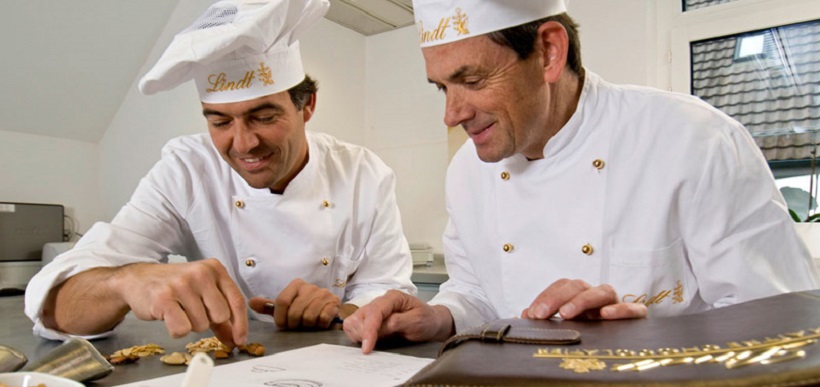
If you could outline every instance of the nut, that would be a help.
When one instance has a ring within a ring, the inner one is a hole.
[[[265,352],[265,346],[259,343],[250,343],[246,345],[239,346],[239,351],[242,352],[249,354],[248,355],[260,357],[258,356],[264,356]]]
[[[179,352],[174,352],[168,355],[164,356],[163,355],[160,359],[163,363],[171,365],[185,365],[189,363],[192,358],[190,354]]]
[[[119,350],[108,356],[107,359],[112,365],[127,364],[136,362],[139,358],[159,354],[165,353],[164,349],[158,345],[149,343],[149,344],[134,346]]]

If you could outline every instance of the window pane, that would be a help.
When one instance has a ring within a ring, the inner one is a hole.
[[[804,159],[814,157],[816,145],[820,142],[820,53],[820,20],[700,41],[691,43],[692,63],[692,93],[744,124],[753,135],[769,160]]]

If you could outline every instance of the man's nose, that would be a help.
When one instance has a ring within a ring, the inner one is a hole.
[[[455,127],[462,123],[470,118],[471,114],[470,110],[465,102],[463,96],[456,92],[448,91],[446,98],[446,104],[444,122],[448,127]]]
[[[237,120],[235,127],[234,142],[234,148],[237,152],[245,154],[249,153],[260,144],[259,138],[253,129],[249,127],[244,120]]]

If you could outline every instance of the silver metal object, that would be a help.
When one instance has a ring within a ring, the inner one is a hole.
[[[12,348],[6,346],[0,345],[0,373],[5,372],[12,372],[18,370],[26,364],[28,360],[26,356],[22,353]]]
[[[99,379],[111,373],[114,368],[96,349],[91,343],[84,339],[72,338],[52,350],[42,358],[28,364],[22,371],[28,371],[46,373],[82,382]]]

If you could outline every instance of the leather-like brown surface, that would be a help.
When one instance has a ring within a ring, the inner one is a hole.
[[[639,372],[617,372],[609,369],[615,361],[606,361],[607,369],[581,373],[559,367],[563,359],[532,357],[537,349],[626,349],[638,351],[646,349],[702,347],[710,343],[726,349],[728,342],[760,341],[799,331],[820,328],[820,290],[780,295],[717,309],[698,314],[665,318],[610,321],[563,321],[553,320],[539,321],[519,319],[504,320],[518,328],[566,329],[580,332],[582,339],[578,345],[559,346],[490,342],[470,340],[444,351],[437,360],[407,381],[407,386],[488,386],[493,385],[516,386],[554,385],[589,386],[608,385],[687,386],[779,386],[820,385],[820,343],[816,342],[802,348],[806,354],[805,358],[765,365],[757,364],[730,369],[719,363],[687,364],[659,367]]]
[[[562,329],[554,328],[540,324],[533,324],[527,321],[498,320],[470,330],[462,334],[454,336],[447,340],[440,350],[439,355],[456,347],[468,341],[480,341],[486,343],[513,343],[547,345],[566,345],[579,343],[581,339],[580,332],[570,329]]]

